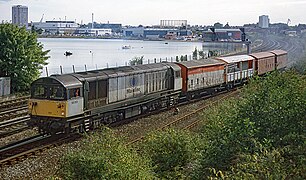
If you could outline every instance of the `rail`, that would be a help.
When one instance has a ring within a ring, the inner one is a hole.
[[[157,129],[156,131],[161,131],[172,126],[193,116],[206,108],[207,108],[225,99],[234,94],[238,93],[239,91],[238,89],[234,89],[236,90],[230,92],[230,93],[223,97],[210,103],[203,106],[175,120]],[[142,141],[145,137],[146,136],[142,136],[138,138],[135,138],[137,139],[131,141],[126,144],[126,146],[128,146],[137,142],[138,142]],[[196,121],[191,124],[190,124],[183,129],[186,129],[189,127],[192,127],[201,121],[202,120],[197,120],[199,121]],[[225,93],[226,92],[222,92],[215,95],[220,95]]]

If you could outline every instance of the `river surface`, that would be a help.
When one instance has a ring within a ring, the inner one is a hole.
[[[112,67],[128,65],[129,61],[134,58],[144,56],[144,63],[154,63],[154,58],[158,63],[160,60],[175,61],[175,56],[187,55],[189,60],[190,59],[195,48],[202,50],[202,42],[186,42],[164,41],[151,41],[131,40],[85,39],[55,38],[39,38],[38,41],[42,43],[44,47],[44,50],[50,50],[49,54],[48,65],[44,67],[41,76],[46,76],[46,67],[48,71],[48,75],[61,73],[60,66],[62,67],[62,73],[69,73],[73,72],[73,65],[76,72],[88,70],[100,69],[108,67]],[[64,53],[69,50],[72,54],[71,56],[65,56]],[[130,46],[130,49],[122,49],[123,46]],[[203,51],[207,53],[207,50]]]

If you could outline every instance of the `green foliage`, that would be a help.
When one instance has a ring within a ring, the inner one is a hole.
[[[223,24],[222,24],[218,22],[216,23],[215,23],[213,27],[217,29],[219,29],[223,28]]]
[[[196,47],[192,54],[193,60],[197,60],[198,58],[198,51]]]
[[[84,147],[81,151],[77,152],[73,152],[68,154],[62,159],[61,164],[62,165],[61,170],[62,170],[61,174],[64,179],[154,179],[152,172],[146,159],[142,158],[134,151],[129,148],[127,148],[121,140],[117,139],[109,129],[105,128],[103,134],[95,134],[87,138],[84,142]]]
[[[198,137],[190,133],[180,130],[170,130],[172,129],[163,132],[159,132],[152,134],[148,135],[143,143],[142,151],[149,156],[152,161],[153,166],[155,167],[155,171],[160,178],[164,178],[169,179],[171,178],[176,179],[180,179],[185,177],[183,170],[198,154],[199,150],[197,147],[199,146],[199,141]]]
[[[288,139],[288,135],[301,135],[305,128],[306,108],[306,83],[305,78],[302,78],[293,72],[280,73],[276,72],[264,78],[260,78],[250,82],[250,87],[246,89],[244,99],[239,105],[239,113],[238,117],[244,119],[248,117],[253,124],[254,122],[254,134],[261,143],[265,139],[269,139],[275,147],[287,145],[296,143],[299,144],[303,141],[301,137],[297,139]]]
[[[9,24],[0,24],[0,77],[5,76],[11,77],[12,91],[14,92],[19,91],[23,91],[28,90],[32,81],[38,78],[40,74],[39,70],[43,68],[43,65],[47,65],[46,60],[50,57],[46,56],[49,51],[43,51],[43,45],[37,41],[37,36],[35,33],[27,32],[25,28],[20,28],[15,25]]]
[[[218,50],[209,50],[208,53],[208,57],[214,57],[219,55],[219,54]]]
[[[199,165],[194,177],[196,179],[201,179],[201,177],[212,178],[230,177],[228,179],[281,179],[285,177],[295,176],[303,179],[303,173],[305,161],[305,137],[306,97],[306,82],[304,77],[301,77],[293,72],[280,73],[275,72],[263,78],[256,78],[250,82],[243,94],[241,99],[228,101],[219,107],[210,110],[205,113],[205,118],[207,121],[203,128],[203,140],[205,144],[205,150],[202,154]]]
[[[200,59],[205,59],[205,54],[203,50],[202,50],[198,52],[200,57]]]
[[[130,60],[129,64],[132,65],[139,65],[143,64],[144,56],[140,56],[142,57],[135,57],[131,60]]]
[[[305,76],[306,72],[306,53],[305,51],[304,57],[302,57],[299,61],[295,62],[294,66],[293,64],[293,69],[294,69],[301,74],[304,74]],[[306,49],[306,44],[304,48]]]

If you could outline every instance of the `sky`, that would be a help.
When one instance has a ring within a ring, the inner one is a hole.
[[[124,25],[159,25],[160,20],[188,20],[188,24],[193,25],[212,25],[217,22],[224,24],[228,23],[233,26],[251,23],[257,23],[260,15],[268,15],[271,23],[279,23],[277,22],[287,23],[288,18],[292,21],[290,25],[306,24],[306,0],[85,0],[0,0],[0,22],[5,21],[9,22],[12,18],[11,12],[13,5],[24,5],[29,7],[29,22],[36,22],[41,20],[43,13],[44,15],[43,21],[50,20],[75,20],[79,23],[86,23],[91,22],[92,13],[94,13],[94,21],[100,23],[120,23]]]

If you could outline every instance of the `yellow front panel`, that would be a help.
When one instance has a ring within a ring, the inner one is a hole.
[[[46,100],[30,99],[28,105],[29,109],[29,113],[34,116],[40,116],[55,117],[59,117],[63,118],[66,117],[67,111],[67,101],[58,101]]]

